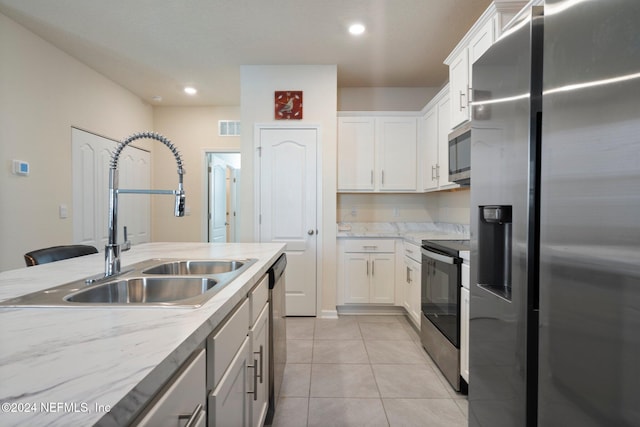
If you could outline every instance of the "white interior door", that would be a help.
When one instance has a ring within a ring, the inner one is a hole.
[[[316,316],[316,311],[317,195],[317,129],[301,128],[260,128],[259,132],[260,162],[260,242],[286,242],[287,265],[286,276],[286,315]]]
[[[119,142],[72,127],[72,159],[73,203],[72,215],[73,221],[73,243],[92,245],[101,250],[108,241],[107,231],[108,195],[109,182],[108,177],[111,154]],[[130,240],[134,244],[150,242],[150,199],[148,195],[121,194],[119,198],[118,235],[118,242],[123,243],[122,226],[127,226]],[[127,146],[121,155],[118,166],[120,188],[137,189],[150,189],[150,153],[132,146]]]
[[[226,163],[213,155],[210,165],[210,220],[209,229],[210,231],[209,242],[227,242],[227,167]]]
[[[237,242],[238,198],[238,194],[240,182],[240,169],[230,168],[230,177],[228,195],[228,207],[227,205],[228,213],[228,237],[230,242]]]

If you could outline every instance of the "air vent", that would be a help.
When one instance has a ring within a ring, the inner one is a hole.
[[[240,121],[228,120],[218,120],[219,130],[219,136],[240,136]]]

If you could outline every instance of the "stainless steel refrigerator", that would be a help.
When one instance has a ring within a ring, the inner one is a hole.
[[[473,65],[473,106],[471,162],[471,267],[469,425],[486,427],[551,426],[640,426],[640,213],[640,0],[550,0],[519,15],[514,25]]]

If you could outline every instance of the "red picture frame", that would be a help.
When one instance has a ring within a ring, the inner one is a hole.
[[[276,120],[299,120],[303,118],[303,91],[275,91],[274,102],[274,116]]]

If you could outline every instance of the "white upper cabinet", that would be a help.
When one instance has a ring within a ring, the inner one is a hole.
[[[338,154],[337,159],[338,191],[371,192],[400,192],[417,191],[417,118],[413,116],[398,116],[380,117],[351,116],[338,118]]]
[[[337,159],[338,189],[352,191],[374,191],[374,162],[375,156],[374,147],[375,119],[370,117],[340,117],[338,121],[338,154]]]
[[[379,171],[378,182],[380,191],[415,191],[417,187],[417,119],[413,117],[389,117],[387,118],[377,118],[376,123],[376,137]]]
[[[470,40],[468,48],[469,66],[469,76],[472,76],[472,65],[478,59],[489,49],[496,39],[494,32],[494,21],[492,20],[486,22]]]
[[[420,154],[422,174],[422,190],[426,192],[460,187],[459,185],[448,181],[449,163],[448,135],[450,128],[450,106],[449,87],[445,86],[429,103],[423,110],[420,132]]]
[[[450,90],[450,130],[471,119],[470,104],[472,97],[472,65],[497,39],[500,35],[504,26],[526,3],[526,1],[510,1],[499,3],[492,3],[472,27],[449,56],[445,59],[444,63],[449,66]]]
[[[470,83],[469,72],[468,49],[463,49],[458,53],[449,66],[450,90],[450,112],[451,126],[454,127],[464,122],[469,120],[470,116],[468,103],[469,81]]]
[[[430,108],[425,114],[422,119],[422,126],[421,130],[423,153],[421,157],[423,164],[422,170],[423,186],[423,191],[438,190],[438,169],[439,165],[438,122],[438,108]]]

